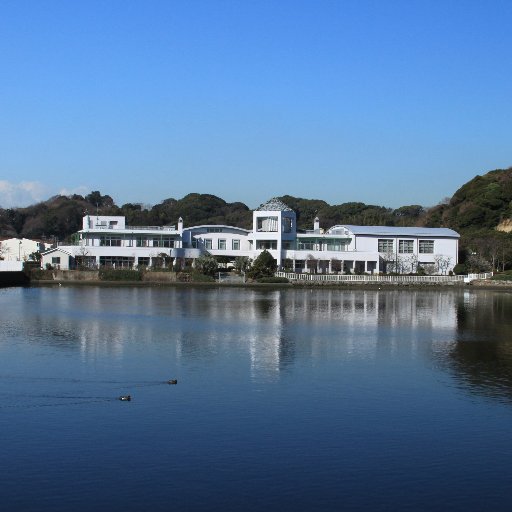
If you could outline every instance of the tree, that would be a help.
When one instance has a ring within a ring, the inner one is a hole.
[[[451,263],[451,257],[443,256],[444,255],[435,254],[434,258],[436,269],[438,273],[445,274]]]
[[[405,272],[409,272],[413,273],[417,272],[418,268],[418,258],[415,254],[410,254],[410,255],[403,258],[404,264],[404,268]]]
[[[277,269],[277,262],[270,253],[265,249],[254,261],[248,273],[248,276],[253,279],[259,279],[265,277],[272,277]]]
[[[307,263],[307,269],[308,267],[310,273],[317,273],[317,265],[318,261],[312,254],[308,254],[306,259]]]
[[[91,204],[100,208],[103,207],[111,207],[115,204],[111,196],[107,195],[102,196],[99,191],[93,191],[85,197],[85,200]]]
[[[30,259],[28,260],[39,262],[41,261],[41,253],[38,251],[31,253],[28,258]],[[0,253],[0,259],[2,259],[1,256],[1,250]]]
[[[218,265],[216,258],[210,255],[203,255],[195,260],[195,268],[202,274],[210,276],[214,276],[216,271],[217,271]]]
[[[235,270],[241,273],[243,273],[247,272],[251,265],[251,260],[250,258],[245,256],[240,256],[242,257],[236,257],[234,262],[234,266]]]
[[[331,266],[332,272],[333,272],[337,273],[342,272],[342,264],[341,260],[337,259],[338,258],[333,258],[331,261]]]

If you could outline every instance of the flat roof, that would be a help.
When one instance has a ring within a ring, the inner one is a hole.
[[[368,226],[346,225],[341,225],[337,226],[333,226],[330,230],[338,228],[346,228],[354,234],[359,235],[403,236],[422,237],[443,237],[458,238],[461,236],[455,231],[448,228],[406,227],[382,226]]]

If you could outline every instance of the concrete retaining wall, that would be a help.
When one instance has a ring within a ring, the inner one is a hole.
[[[176,282],[177,280],[175,272],[163,272],[151,271],[149,272],[145,272],[142,277],[142,282],[158,282],[162,283],[171,282]]]

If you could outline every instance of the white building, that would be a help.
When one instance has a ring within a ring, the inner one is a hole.
[[[10,238],[8,239],[0,240],[0,257],[7,261],[27,261],[33,253],[42,252],[50,248],[51,244],[40,241],[23,238]]]
[[[74,268],[78,263],[91,266],[113,266],[119,268],[135,268],[139,266],[160,266],[172,263],[178,268],[206,253],[233,259],[242,256],[254,259],[264,250],[268,250],[277,261],[278,267],[300,272],[330,273],[335,272],[357,272],[376,273],[394,271],[402,273],[415,272],[419,264],[428,269],[430,273],[448,273],[457,262],[459,234],[450,229],[437,228],[336,225],[325,231],[321,230],[317,218],[312,231],[297,232],[295,212],[279,200],[272,199],[253,211],[253,230],[247,230],[237,227],[221,225],[205,225],[185,228],[180,217],[177,226],[126,226],[124,216],[85,216],[77,245],[61,246],[43,254],[42,265],[50,264],[62,268]]]

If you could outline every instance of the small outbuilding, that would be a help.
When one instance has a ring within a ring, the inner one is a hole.
[[[70,252],[59,247],[48,250],[41,254],[41,266],[43,269],[50,266],[55,269],[60,270],[67,270],[75,268],[75,260],[74,256]]]

